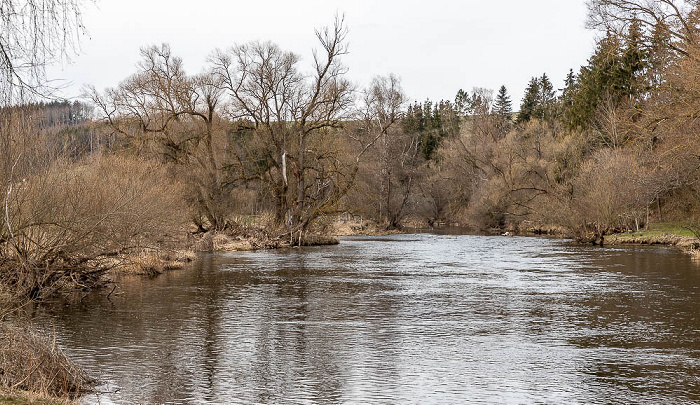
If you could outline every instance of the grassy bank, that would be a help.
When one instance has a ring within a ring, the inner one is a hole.
[[[676,246],[688,249],[697,249],[700,245],[700,240],[696,237],[691,229],[690,224],[681,222],[667,222],[661,223],[650,224],[648,228],[638,232],[622,233],[606,236],[605,242],[609,244],[644,244],[649,245],[658,244]]]
[[[34,393],[23,391],[15,391],[4,388],[0,388],[0,405],[73,405],[75,402],[63,399],[48,397]]]

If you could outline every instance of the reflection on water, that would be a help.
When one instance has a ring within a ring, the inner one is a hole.
[[[54,323],[61,342],[72,357],[103,382],[101,394],[87,401],[107,403],[492,403],[679,403],[700,401],[700,296],[700,267],[687,256],[662,248],[600,248],[573,246],[560,241],[534,238],[432,235],[423,234],[374,238],[347,238],[340,246],[204,256],[189,269],[169,272],[155,279],[125,278],[110,299],[98,294],[84,299],[82,304],[56,305],[41,309],[37,315],[41,322]]]

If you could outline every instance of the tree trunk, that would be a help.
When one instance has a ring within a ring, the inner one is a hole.
[[[299,242],[301,245],[301,231],[305,225],[303,222],[303,215],[306,196],[305,183],[305,162],[306,140],[306,135],[302,133],[299,138],[298,166],[297,193],[296,203],[293,212],[293,220],[292,227],[299,227],[300,231]]]

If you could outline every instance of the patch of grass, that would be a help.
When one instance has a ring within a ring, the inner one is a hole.
[[[700,242],[693,232],[689,223],[677,222],[663,222],[650,225],[648,230],[640,230],[640,232],[613,234],[606,237],[606,243],[615,244],[658,244],[679,246],[689,249],[696,249],[700,246]]]
[[[5,388],[0,388],[0,405],[73,405],[75,402],[63,399],[55,398],[51,398],[24,391],[9,390]]]
[[[632,239],[632,238],[649,237],[651,238],[658,237],[665,235],[672,235],[686,237],[695,237],[694,233],[690,229],[691,225],[683,222],[664,222],[662,223],[656,223],[650,224],[648,230],[641,230],[637,232],[616,234],[616,237],[623,239],[627,238]]]
[[[665,233],[672,234],[680,236],[695,236],[691,229],[692,227],[691,223],[677,222],[663,222],[665,223],[651,224],[650,226],[650,230],[660,231]]]
[[[0,387],[9,393],[6,402],[10,403],[24,397],[15,393],[28,392],[32,395],[36,394],[35,399],[52,398],[76,399],[83,394],[91,391],[94,381],[85,374],[83,370],[69,360],[55,342],[55,336],[46,335],[27,324],[19,325],[0,322]],[[48,403],[61,403],[54,400]]]

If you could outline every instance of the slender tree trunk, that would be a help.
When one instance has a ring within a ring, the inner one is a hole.
[[[306,194],[305,185],[305,162],[306,140],[305,134],[301,134],[299,140],[298,165],[299,175],[298,173],[297,188],[297,195],[294,213],[294,226],[303,227],[302,219]]]
[[[211,120],[206,122],[207,132],[205,138],[205,143],[207,154],[206,166],[206,171],[210,180],[204,180],[205,184],[210,182],[209,186],[209,190],[204,190],[205,199],[209,200],[205,203],[208,208],[209,214],[209,220],[213,228],[218,230],[224,226],[224,219],[222,218],[220,206],[222,202],[220,173],[219,172],[213,145],[213,126]]]
[[[384,147],[382,159],[382,193],[384,209],[384,213],[381,210],[382,203],[380,201],[380,219],[384,221],[388,224],[391,222],[391,175],[389,153],[388,137],[386,132],[383,133],[383,141]]]

